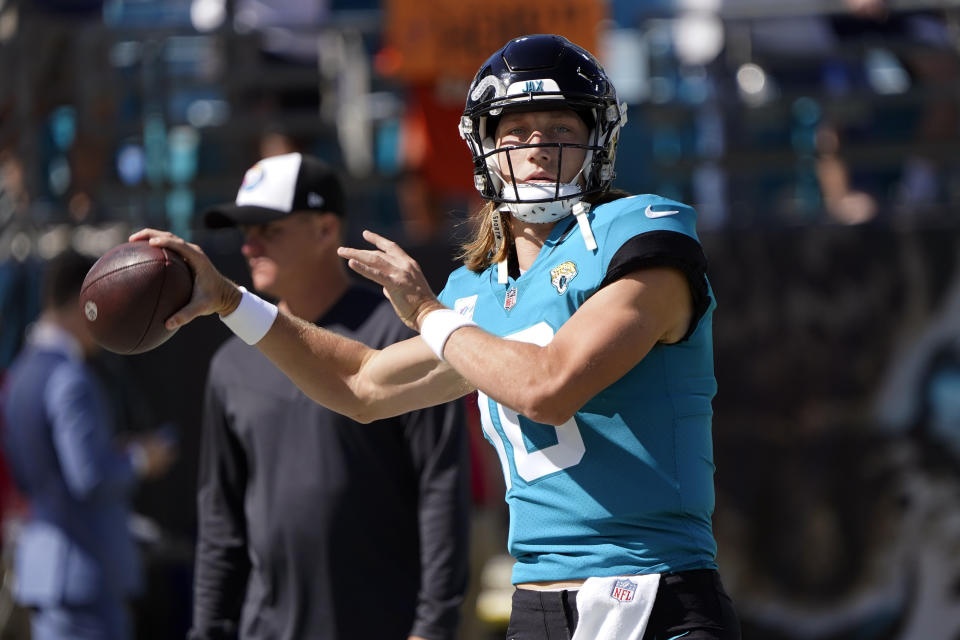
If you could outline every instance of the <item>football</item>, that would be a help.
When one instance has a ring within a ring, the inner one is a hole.
[[[88,328],[96,341],[107,350],[121,354],[137,354],[151,350],[167,341],[176,331],[168,331],[164,325],[165,320],[188,303],[192,293],[193,282],[192,271],[176,252],[140,241],[121,244],[109,250],[91,268],[83,282],[80,298],[80,306]]]

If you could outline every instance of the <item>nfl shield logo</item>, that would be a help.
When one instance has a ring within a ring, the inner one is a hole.
[[[615,584],[611,593],[611,597],[622,602],[628,602],[633,600],[638,584],[628,579],[618,579]]]
[[[517,298],[517,291],[516,286],[507,291],[505,299],[504,306],[505,310],[509,311],[516,304]]]

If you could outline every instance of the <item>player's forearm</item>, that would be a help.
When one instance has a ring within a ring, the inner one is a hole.
[[[553,342],[543,346],[517,340],[500,338],[475,327],[465,327],[454,332],[448,340],[444,352],[445,359],[471,384],[497,402],[514,410],[531,420],[544,424],[559,425],[569,420],[604,383],[605,375],[599,375],[598,359],[580,351],[571,352]]]
[[[690,323],[692,302],[682,272],[671,268],[651,268],[637,271],[608,285],[595,294],[554,333],[547,323],[539,323],[509,339],[499,338],[474,327],[459,328],[450,334],[443,352],[444,358],[471,383],[498,402],[537,422],[554,425],[562,425],[591,398],[627,373],[660,342],[675,342],[682,338]]]
[[[368,422],[444,402],[460,396],[468,391],[461,377],[449,367],[433,358],[432,353],[416,337],[379,351],[281,312],[270,330],[256,346],[273,362],[307,395],[317,403],[360,422]]]
[[[477,388],[498,402],[533,420],[547,424],[558,424],[559,414],[568,412],[554,398],[558,397],[557,389],[564,386],[559,367],[550,365],[550,357],[545,348],[534,344],[499,338],[475,327],[465,327],[454,332],[447,341],[443,356],[460,374]],[[571,404],[570,414],[577,409],[569,401],[563,404]]]
[[[255,345],[310,398],[333,411],[352,417],[362,409],[367,399],[358,395],[353,386],[354,379],[373,350],[362,344],[313,325],[281,311],[267,334]]]

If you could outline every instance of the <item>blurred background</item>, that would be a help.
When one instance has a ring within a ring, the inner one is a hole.
[[[719,565],[741,615],[746,640],[958,640],[960,630],[960,0],[558,0],[522,3],[490,0],[0,0],[0,372],[9,364],[39,308],[39,267],[67,245],[98,256],[141,226],[164,227],[200,243],[223,272],[249,285],[236,234],[201,230],[196,213],[211,203],[232,200],[246,168],[262,156],[296,149],[340,165],[348,178],[350,238],[369,227],[398,241],[420,260],[437,291],[443,284],[467,215],[476,205],[469,154],[456,129],[470,78],[487,55],[521,33],[557,32],[598,54],[630,109],[619,147],[617,186],[635,193],[657,193],[695,205],[719,306],[715,324],[719,391],[714,407]],[[199,413],[209,357],[227,334],[220,322],[195,321],[157,350],[130,358],[104,354],[97,362],[124,425],[132,431],[173,423],[180,433],[181,459],[164,479],[138,490],[136,528],[148,558],[149,589],[136,608],[137,638],[181,638],[189,627]],[[501,472],[474,419],[474,583],[464,611],[464,640],[502,637],[509,594]],[[8,487],[0,492],[5,519],[14,522],[23,506]],[[0,621],[12,614],[9,601],[0,597]]]

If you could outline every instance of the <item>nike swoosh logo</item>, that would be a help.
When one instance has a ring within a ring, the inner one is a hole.
[[[679,210],[655,211],[652,210],[652,205],[648,205],[645,211],[645,215],[649,218],[659,218],[668,216],[678,214]]]
[[[672,637],[667,639],[668,640],[677,640],[686,636],[691,632],[688,631],[681,634]]]

